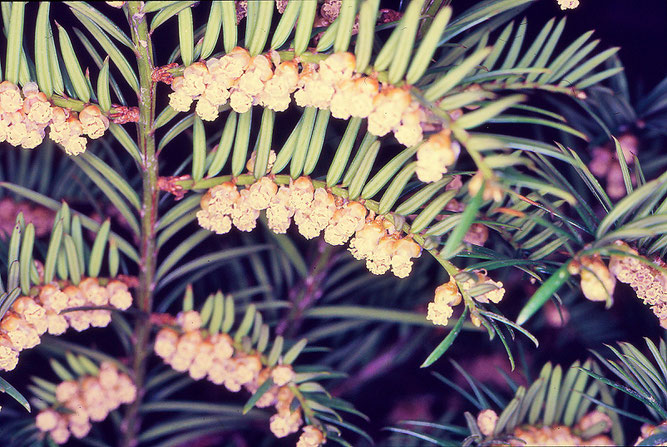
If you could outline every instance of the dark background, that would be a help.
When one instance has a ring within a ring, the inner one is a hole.
[[[471,374],[502,391],[505,387],[496,367],[510,374],[507,358],[499,341],[489,342],[486,334],[463,333],[447,355],[426,371],[417,367],[446,334],[445,330],[431,329],[421,346],[407,359],[395,360],[389,356],[373,375],[363,379],[353,377],[349,383],[339,383],[334,390],[370,417],[370,423],[355,421],[378,441],[387,435],[380,429],[401,419],[435,420],[447,410],[471,410],[458,394],[433,378],[430,371],[437,371],[466,387],[460,376],[446,358],[456,359]],[[667,0],[582,0],[578,9],[561,11],[555,0],[541,0],[527,9],[528,27],[524,47],[550,18],[568,16],[561,42],[569,43],[588,30],[595,29],[593,39],[602,39],[594,54],[613,46],[621,46],[619,56],[624,65],[633,101],[659,83],[667,73]],[[586,302],[569,308],[574,318],[564,328],[555,328],[542,325],[535,334],[543,343],[538,349],[518,338],[518,354],[523,350],[534,374],[545,361],[568,364],[577,359],[584,360],[590,347],[601,348],[601,342],[611,343],[617,340],[629,340],[642,347],[642,337],[647,336],[655,340],[663,334],[650,311],[632,298],[633,290],[619,285],[616,304],[599,322],[595,319],[601,313],[601,306]],[[520,275],[509,275],[505,282],[508,293],[500,308],[509,316],[515,316],[518,309],[532,290]],[[179,40],[175,21],[156,31],[154,42],[158,63],[164,64]],[[222,402],[235,399],[241,402],[248,396],[234,396],[221,390],[211,391],[211,384],[198,384],[189,391],[188,399],[213,399]],[[106,337],[104,331],[97,330],[80,335],[67,335],[70,339],[87,345],[92,337],[97,345],[113,351],[114,340]],[[181,165],[186,150],[178,151],[177,145],[163,154],[161,176],[174,174],[170,167]],[[54,5],[53,13],[62,25],[81,27],[64,5]],[[34,372],[39,373],[37,365],[33,364],[7,377],[20,389],[25,390],[19,375],[25,377]],[[194,10],[195,28],[205,23],[209,11],[205,1]],[[454,17],[477,2],[465,0],[453,0]],[[100,5],[124,29],[128,29],[122,12]],[[595,320],[604,330],[606,338],[587,332],[587,325]],[[383,0],[381,7],[402,10],[407,2],[395,0]],[[423,288],[432,291],[438,283],[434,269],[428,269],[430,283]],[[388,348],[400,338],[400,334],[390,332],[386,338]],[[315,243],[299,243],[303,249],[313,252]],[[94,66],[82,51],[82,66]],[[169,87],[159,86],[158,95],[166,95]],[[135,105],[136,100],[127,94],[128,105]],[[513,373],[515,380],[523,381],[522,374]],[[294,445],[291,437],[284,445]],[[277,135],[277,139],[284,142],[284,136]],[[71,34],[76,48],[78,43]]]
[[[589,30],[596,30],[592,38],[601,39],[601,48],[607,48],[611,46],[621,46],[619,56],[625,67],[631,88],[650,89],[663,79],[667,73],[667,1],[661,0],[581,0],[580,6],[573,10],[561,11],[555,0],[542,0],[528,10],[529,26],[533,17],[538,25],[545,22],[552,17],[568,16],[563,38],[569,41]],[[452,5],[456,7],[456,0]]]

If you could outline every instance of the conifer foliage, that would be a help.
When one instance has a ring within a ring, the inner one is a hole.
[[[3,33],[0,58],[0,388],[8,396],[0,413],[0,446],[113,446],[256,445],[457,445],[616,445],[635,438],[640,446],[666,441],[667,351],[664,340],[646,341],[646,348],[622,342],[609,359],[596,344],[592,355],[564,367],[551,361],[530,365],[530,350],[544,342],[544,326],[562,327],[568,319],[603,330],[607,311],[621,295],[650,308],[653,329],[667,328],[667,178],[664,155],[655,161],[666,132],[667,80],[632,104],[617,51],[587,34],[565,39],[566,15],[536,24],[522,16],[538,0],[413,0],[389,4],[378,0],[241,0],[217,1],[2,2]],[[500,342],[512,371],[518,365],[527,379],[522,384],[504,374],[509,394],[491,389],[451,361],[472,392],[436,371],[434,375],[473,406],[432,420],[408,420],[384,430],[357,408],[369,406],[349,393],[389,368],[411,378],[423,368],[440,368],[454,343],[482,333]],[[577,8],[579,1],[556,1],[562,10]],[[574,312],[581,305],[593,309],[588,316]],[[626,410],[628,396],[636,400],[633,412]],[[627,130],[641,121],[637,136]]]

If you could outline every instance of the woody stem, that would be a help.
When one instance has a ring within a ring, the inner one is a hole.
[[[153,126],[155,115],[155,85],[151,76],[154,67],[152,44],[145,15],[141,10],[143,2],[130,0],[127,5],[133,42],[139,70],[140,89],[138,93],[138,101],[140,116],[137,125],[138,142],[142,157],[141,164],[142,188],[141,231],[139,275],[139,283],[137,297],[137,305],[144,315],[150,315],[152,311],[153,294],[155,286],[156,259],[157,255],[156,234],[157,209],[159,192],[158,183],[158,166]],[[149,348],[151,324],[148,318],[138,318],[135,324],[133,335],[134,356],[131,364],[138,393],[136,401],[128,407],[121,426],[123,434],[119,442],[120,447],[133,447],[137,445],[137,436],[140,430],[141,422],[139,411],[145,393],[144,384],[147,359],[150,352]]]

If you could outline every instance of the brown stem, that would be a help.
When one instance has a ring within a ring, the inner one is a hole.
[[[320,239],[318,246],[318,254],[309,273],[298,286],[290,292],[290,301],[292,301],[292,307],[290,311],[276,327],[276,333],[282,335],[289,337],[294,337],[302,323],[302,318],[304,311],[315,303],[321,296],[323,292],[321,285],[322,285],[331,265],[331,260],[333,248]]]

